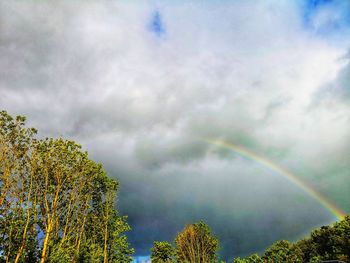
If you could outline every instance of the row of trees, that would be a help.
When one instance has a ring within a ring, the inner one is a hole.
[[[105,262],[131,262],[133,252],[124,233],[130,229],[125,217],[120,216],[115,208],[115,204],[118,188],[118,182],[108,177],[101,165],[90,160],[87,153],[81,150],[81,146],[72,141],[51,138],[37,139],[35,129],[25,127],[25,118],[20,116],[13,118],[3,110],[0,114],[0,262]],[[234,263],[318,262],[322,260],[337,260],[350,261],[350,215],[331,226],[325,226],[313,231],[309,237],[294,243],[283,240],[277,242],[267,249],[263,255],[254,254],[246,258],[235,258]],[[183,263],[210,263],[218,261],[217,252],[219,248],[219,242],[204,222],[187,225],[175,238],[175,246],[167,242],[154,242],[151,258],[154,263],[174,262]]]
[[[306,238],[293,243],[284,240],[276,242],[267,249],[262,257],[255,254],[243,259],[239,258],[234,259],[234,263],[251,263],[274,262],[287,262],[294,263],[311,262],[309,263],[331,260],[338,260],[347,262],[350,261],[350,216],[346,216],[343,220],[332,225],[328,226],[324,226],[311,232],[310,236]]]
[[[130,230],[125,217],[119,216],[115,208],[115,203],[118,187],[118,182],[108,177],[100,164],[94,163],[76,142],[59,139],[35,139],[36,129],[25,127],[25,118],[20,116],[13,118],[3,110],[0,114],[0,262],[131,262],[133,250],[129,246],[124,232]]]
[[[313,231],[310,236],[295,243],[291,243],[285,240],[278,241],[266,249],[265,253],[261,256],[254,254],[244,258],[237,257],[232,263],[288,263],[319,262],[327,260],[335,260],[350,261],[350,216],[346,216],[344,219],[330,226],[324,226]],[[208,226],[202,222],[189,225],[187,225],[182,232],[178,234],[175,240],[175,248],[169,242],[155,242],[151,250],[151,260],[155,263],[209,263],[218,262],[217,257],[217,253],[219,246],[218,239],[212,235]]]

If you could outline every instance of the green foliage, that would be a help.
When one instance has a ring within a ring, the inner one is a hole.
[[[338,222],[331,226],[324,226],[312,232],[310,239],[315,251],[314,256],[319,256],[323,260],[327,260],[336,259],[345,261],[350,260],[350,216],[346,216],[344,219]]]
[[[308,238],[300,240],[294,245],[296,246],[302,251],[302,255],[303,261],[308,262],[317,254],[315,248],[315,244]]]
[[[56,244],[53,244],[51,247],[51,252],[49,255],[49,260],[47,260],[51,263],[67,263],[71,262],[71,259],[74,258],[74,254],[75,250],[73,246],[69,247],[63,247],[58,244],[60,243]]]
[[[310,258],[309,262],[312,263],[317,263],[322,261],[322,260],[321,256],[314,256]]]
[[[197,223],[185,226],[184,230],[178,234],[175,240],[176,246],[176,256],[178,262],[203,263],[209,263],[216,262],[217,256],[217,251],[219,248],[219,242],[217,238],[212,235],[209,226],[202,222]]]
[[[339,260],[348,261],[350,261],[350,217],[348,214],[342,221],[335,223],[334,227],[336,231],[337,234],[336,241],[337,246],[339,246],[338,253],[339,251]]]
[[[339,249],[337,245],[336,234],[337,234],[335,228],[328,226],[324,226],[319,229],[316,230],[311,233],[311,240],[315,247],[315,248],[317,255],[321,256],[322,259],[329,260],[337,258],[337,254],[339,254]]]
[[[101,258],[103,254],[103,252],[102,248],[98,245],[88,240],[84,240],[81,246],[81,249],[80,249],[77,262],[82,263],[88,262],[91,263],[99,263]]]
[[[262,259],[268,262],[278,262],[295,263],[302,262],[302,253],[301,249],[285,240],[283,240],[275,243],[266,250],[264,255]]]
[[[241,259],[240,257],[234,259],[233,263],[263,263],[263,261],[258,254],[255,254],[251,255],[246,258]]]
[[[317,262],[329,260],[333,260],[350,261],[350,216],[346,216],[341,221],[329,226],[324,226],[311,232],[310,237],[301,240],[293,244],[283,240],[277,242],[268,248],[262,258],[264,261],[271,262]],[[238,263],[247,261],[237,258],[235,262]]]
[[[3,111],[0,115],[0,261],[17,262],[119,262],[131,262],[132,251],[123,232],[131,230],[124,217],[119,216],[114,207],[118,188],[118,182],[108,177],[101,166],[90,160],[87,153],[81,150],[81,146],[72,141],[48,138],[41,140],[34,139],[36,129],[25,128],[25,117],[19,117],[13,118]]]
[[[161,241],[163,242],[157,242],[157,241],[153,243],[153,247],[151,249],[151,261],[155,263],[158,263],[175,262],[174,257],[175,259],[175,250],[171,244],[167,242]]]

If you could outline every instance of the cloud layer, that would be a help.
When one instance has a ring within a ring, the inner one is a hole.
[[[320,204],[279,176],[253,162],[240,157],[229,151],[205,142],[205,138],[219,138],[244,146],[289,169],[348,212],[350,205],[349,143],[350,139],[350,68],[348,52],[349,36],[348,15],[340,1],[317,1],[312,5],[299,1],[272,1],[227,1],[217,2],[175,1],[166,4],[146,1],[132,2],[105,1],[93,2],[16,1],[0,3],[0,106],[13,114],[27,115],[31,125],[39,128],[42,136],[64,136],[81,142],[94,158],[104,164],[110,175],[117,177],[123,183],[118,203],[122,211],[129,215],[134,230],[129,236],[138,254],[149,254],[148,250],[154,240],[171,240],[184,224],[203,219],[209,223],[222,241],[223,253],[226,257],[260,251],[272,242],[281,238],[294,240],[318,225],[335,220]]]

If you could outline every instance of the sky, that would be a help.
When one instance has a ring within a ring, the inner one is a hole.
[[[137,255],[147,255],[154,240],[172,241],[184,225],[203,219],[220,239],[223,259],[260,252],[278,239],[297,240],[316,227],[333,222],[337,218],[317,200],[277,172],[252,159],[240,155],[232,150],[210,142],[220,140],[242,147],[288,171],[345,212],[350,213],[350,21],[350,2],[346,0],[284,0],[162,1],[158,0],[130,1],[105,0],[97,1],[0,1],[0,107],[13,115],[26,115],[29,125],[39,129],[39,136],[60,136],[78,141],[89,153],[92,159],[103,164],[109,175],[118,179],[121,184],[117,208],[128,217],[133,230],[128,235]]]

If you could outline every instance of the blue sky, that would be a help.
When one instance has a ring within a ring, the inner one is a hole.
[[[133,263],[146,263],[151,262],[150,259],[150,257],[148,256],[136,256],[133,261]]]
[[[161,13],[157,10],[151,15],[151,17],[149,25],[149,30],[159,37],[165,34],[166,32],[165,27]]]
[[[349,32],[350,20],[350,1],[334,0],[311,0],[306,2],[303,6],[304,10],[304,19],[306,27],[314,31],[319,34],[333,34],[340,33],[345,31]]]

